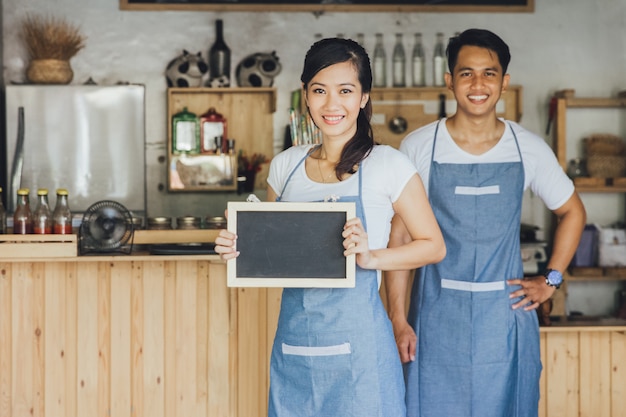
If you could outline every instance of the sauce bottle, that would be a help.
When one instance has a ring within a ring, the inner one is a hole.
[[[17,191],[17,206],[14,213],[13,230],[13,234],[32,234],[32,214],[30,206],[29,197],[30,190],[27,188],[22,188]]]
[[[73,234],[72,225],[72,214],[68,202],[68,193],[67,189],[60,188],[56,190],[57,198],[55,208],[52,215],[53,233],[56,234]]]
[[[52,223],[51,212],[48,201],[48,190],[41,188],[37,190],[38,202],[36,209],[33,213],[33,234],[52,234]]]
[[[6,224],[7,226],[6,217],[6,211],[3,204],[2,199],[2,187],[0,187],[0,234],[6,234]]]

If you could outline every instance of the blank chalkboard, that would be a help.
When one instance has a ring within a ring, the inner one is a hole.
[[[310,203],[282,202],[265,202],[261,203],[241,202],[228,202],[228,230],[237,234],[237,250],[241,253],[238,257],[227,262],[228,287],[354,287],[355,279],[355,262],[354,255],[344,256],[342,230],[346,221],[355,216],[355,203],[322,202]]]

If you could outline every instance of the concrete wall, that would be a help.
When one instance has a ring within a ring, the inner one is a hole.
[[[436,32],[441,31],[447,36],[470,27],[481,27],[495,31],[509,43],[513,56],[509,71],[513,83],[524,86],[523,126],[551,140],[545,135],[548,101],[555,90],[574,88],[577,96],[611,96],[626,88],[626,3],[622,0],[536,0],[535,13],[326,13],[318,17],[312,13],[249,13],[239,12],[119,11],[118,0],[2,0],[2,54],[4,83],[22,82],[27,64],[26,53],[18,35],[21,20],[29,13],[62,17],[80,26],[87,37],[86,47],[71,62],[75,75],[73,83],[83,83],[90,77],[100,84],[111,84],[121,81],[146,84],[147,88],[146,123],[147,131],[148,215],[220,215],[227,200],[237,196],[221,193],[171,194],[159,189],[165,182],[166,107],[164,70],[167,63],[184,49],[206,54],[214,39],[214,22],[218,17],[224,20],[225,39],[232,51],[233,68],[245,56],[254,52],[276,50],[284,69],[274,82],[278,90],[278,109],[275,115],[274,137],[277,150],[281,147],[291,91],[299,87],[299,76],[304,55],[318,32],[327,37],[342,33],[349,38],[364,32],[366,49],[373,51],[375,32],[384,33],[387,51],[391,55],[395,33],[403,33],[407,50],[411,50],[414,32],[422,32],[427,55],[432,56]],[[567,123],[572,158],[582,136],[595,132],[608,132],[626,136],[626,124],[623,111],[598,110],[577,114]],[[586,195],[584,199],[590,213],[590,220],[605,224],[624,219],[624,196]],[[540,201],[529,193],[525,199],[523,221],[546,228],[549,217]],[[591,303],[588,290],[584,289],[583,308]],[[431,80],[430,67],[426,79]]]

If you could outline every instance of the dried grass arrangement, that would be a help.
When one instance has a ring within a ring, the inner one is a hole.
[[[79,52],[85,45],[85,38],[80,32],[79,28],[62,19],[29,15],[24,20],[21,34],[27,48],[31,61],[27,71],[27,77],[32,83],[49,84],[68,84],[74,76],[68,61]]]
[[[45,18],[38,16],[28,15],[23,23],[22,30],[22,37],[26,44],[31,59],[48,59],[69,60],[79,52],[84,46],[85,37],[82,36],[78,27],[72,25],[64,20],[51,17]]]

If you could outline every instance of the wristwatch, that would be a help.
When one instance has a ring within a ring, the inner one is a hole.
[[[557,270],[552,269],[548,269],[544,272],[543,276],[544,275],[546,279],[546,284],[553,287],[557,289],[559,288],[563,281],[563,276],[561,272]]]

